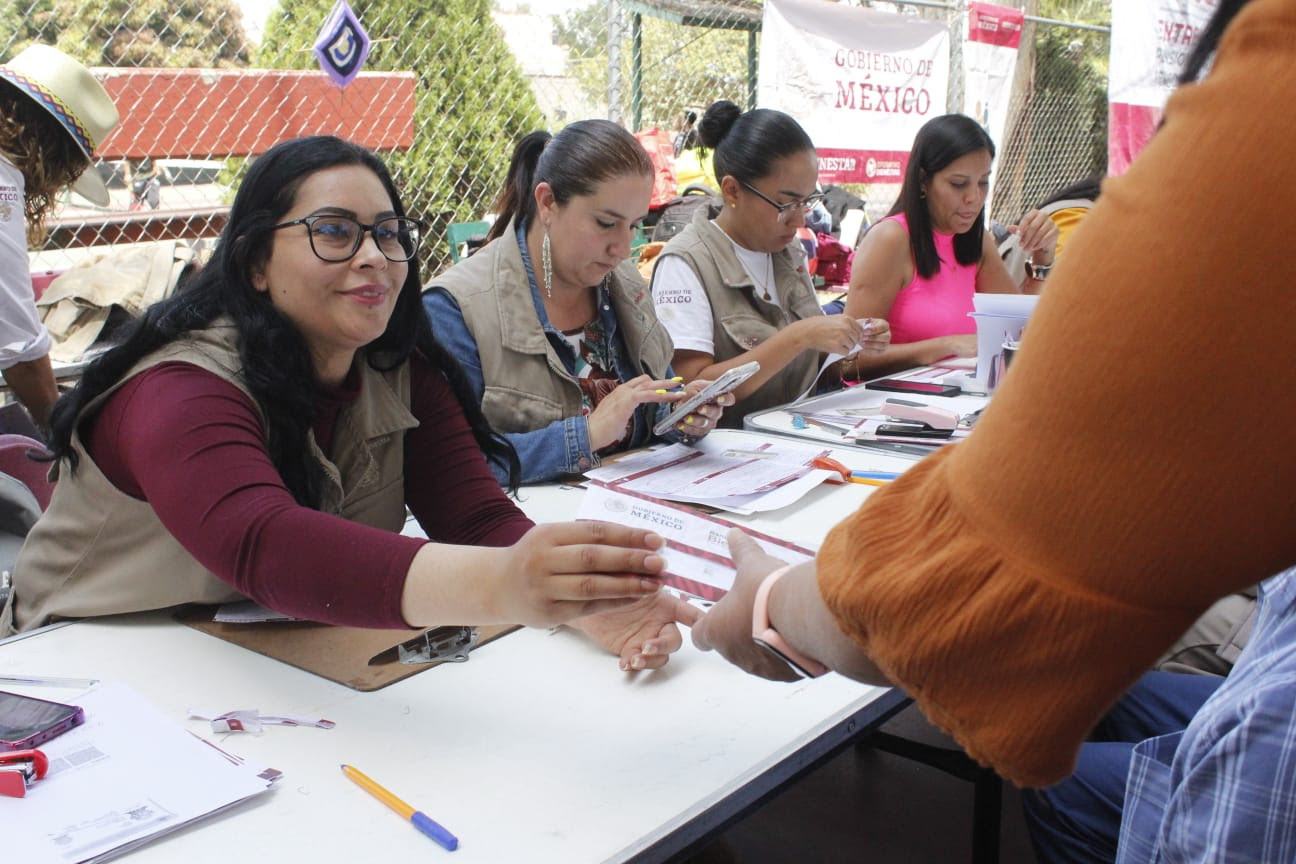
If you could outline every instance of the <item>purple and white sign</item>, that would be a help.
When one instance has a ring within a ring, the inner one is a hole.
[[[346,0],[337,0],[322,28],[312,49],[321,67],[340,87],[345,88],[359,73],[370,52],[372,41]]]

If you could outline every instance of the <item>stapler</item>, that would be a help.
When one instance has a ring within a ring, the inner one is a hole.
[[[956,412],[919,402],[900,399],[889,398],[883,401],[881,412],[893,419],[923,424],[934,431],[952,431],[957,427],[960,419]]]
[[[27,789],[34,781],[42,779],[48,770],[48,759],[41,750],[22,750],[9,752],[0,752],[0,795],[20,798],[25,797]]]

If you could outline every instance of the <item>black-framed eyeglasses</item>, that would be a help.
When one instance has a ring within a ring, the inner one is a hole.
[[[371,233],[381,253],[392,262],[405,262],[413,259],[418,250],[423,225],[419,220],[401,217],[390,217],[377,220],[372,224],[364,224],[351,217],[329,214],[316,214],[271,226],[276,230],[297,225],[306,225],[310,246],[317,257],[326,262],[337,263],[349,260],[358,252],[366,232]]]
[[[777,212],[777,220],[782,224],[794,213],[807,214],[825,197],[823,193],[817,192],[798,200],[781,204],[773,200],[745,181],[738,180],[739,184],[750,192],[771,205]]]

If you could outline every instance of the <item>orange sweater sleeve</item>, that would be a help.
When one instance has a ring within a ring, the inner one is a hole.
[[[1296,133],[1296,1],[1254,0],[1229,27],[1208,78],[1173,95],[1164,125],[1124,177],[1111,179],[1050,280],[1010,373],[971,438],[919,464],[833,530],[818,555],[819,588],[842,628],[975,757],[1021,785],[1047,785],[1070,772],[1079,743],[1112,701],[1218,596],[1296,564],[1296,255],[1296,162],[1289,155]]]

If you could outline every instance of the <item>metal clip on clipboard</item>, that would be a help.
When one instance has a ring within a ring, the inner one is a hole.
[[[475,628],[468,626],[444,626],[431,629],[380,653],[369,661],[370,665],[387,663],[394,659],[405,665],[415,665],[437,662],[466,662],[469,658],[470,652],[479,642],[479,633]]]

